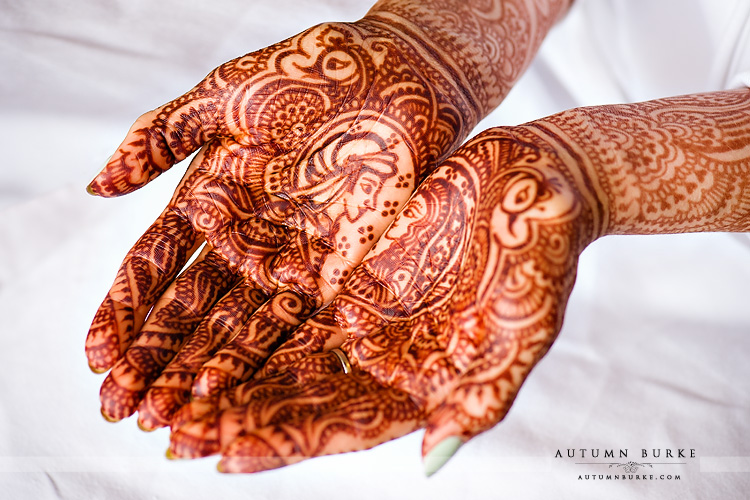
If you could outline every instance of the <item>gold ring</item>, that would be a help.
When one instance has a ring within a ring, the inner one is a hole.
[[[336,356],[341,364],[344,374],[349,374],[352,370],[351,365],[345,353],[339,348],[335,348],[330,351]]]

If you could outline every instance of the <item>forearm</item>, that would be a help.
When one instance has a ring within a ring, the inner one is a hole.
[[[600,215],[597,234],[650,234],[713,231],[750,231],[750,89],[690,95],[632,104],[583,108],[567,111],[529,124],[524,127],[550,141],[567,163],[579,165],[582,174],[579,188]]]
[[[566,12],[573,0],[381,0],[368,12],[363,21],[386,27],[398,35],[407,51],[414,51],[431,60],[436,59],[439,63],[431,66],[445,68],[441,74],[428,75],[435,80],[444,80],[472,110],[474,124],[498,105],[531,62],[548,31]]]

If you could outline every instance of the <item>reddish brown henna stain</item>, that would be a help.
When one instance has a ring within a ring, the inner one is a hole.
[[[261,380],[231,404],[244,405],[242,424],[201,430],[225,436],[221,446],[225,470],[250,472],[280,466],[313,456],[370,446],[424,425],[426,451],[449,434],[467,439],[495,425],[506,413],[528,373],[549,348],[561,326],[565,306],[574,281],[578,256],[586,245],[603,234],[708,230],[747,231],[750,223],[750,90],[741,90],[659,100],[646,103],[571,111],[519,127],[488,130],[462,147],[421,185],[417,192],[353,276],[331,307],[351,337],[344,347],[356,369],[352,376],[333,375],[302,387],[287,379],[287,392]],[[398,405],[397,395],[406,395],[409,405]],[[187,443],[176,433],[172,444]],[[625,151],[621,145],[632,143],[641,145]]]

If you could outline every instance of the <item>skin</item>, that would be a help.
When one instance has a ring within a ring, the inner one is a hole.
[[[568,7],[569,0],[383,1],[358,22],[322,24],[277,44],[219,66],[190,92],[138,119],[103,171],[90,183],[89,192],[106,197],[125,194],[139,188],[193,152],[198,151],[166,209],[126,256],[112,287],[95,316],[85,344],[89,365],[96,373],[111,370],[101,388],[102,415],[117,421],[139,410],[139,423],[144,430],[163,426],[189,397],[207,397],[251,378],[268,356],[304,321],[331,302],[420,182],[462,142],[476,123],[500,102],[532,59],[545,34]],[[191,268],[181,273],[188,258],[206,244]]]
[[[193,457],[221,453],[220,469],[227,472],[258,472],[317,456],[367,448],[424,427],[423,455],[450,437],[465,441],[498,423],[505,416],[528,373],[551,346],[561,327],[566,303],[573,285],[579,255],[589,243],[606,234],[657,234],[681,232],[750,230],[750,89],[675,97],[635,104],[575,109],[517,127],[492,129],[469,141],[429,176],[321,317],[304,324],[273,356],[284,359],[258,377],[208,400],[196,401],[182,408],[174,423],[170,449],[172,456]],[[339,345],[347,353],[354,372],[343,375],[338,359],[325,349]]]

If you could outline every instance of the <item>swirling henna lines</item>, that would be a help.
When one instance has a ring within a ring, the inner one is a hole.
[[[466,243],[447,245],[446,260],[431,258],[437,253],[424,243],[431,237],[410,235],[411,259],[419,260],[413,249],[422,248],[427,262],[444,264],[426,281],[438,283],[435,300],[428,294],[418,296],[411,314],[396,320],[390,318],[347,346],[355,363],[385,385],[403,390],[432,410],[459,383],[478,359],[490,359],[497,373],[521,372],[515,364],[531,366],[539,358],[531,352],[547,350],[538,346],[539,342],[549,345],[559,328],[561,319],[554,316],[559,308],[559,297],[569,294],[579,253],[592,238],[591,216],[581,202],[566,166],[553,152],[522,135],[503,130],[488,132],[471,141],[434,173],[437,183],[431,177],[422,187],[418,196],[440,184],[451,184],[468,202],[464,211],[452,206],[452,213],[459,215],[455,226],[471,237],[458,237]],[[350,299],[351,293],[362,290],[354,281],[336,305]],[[382,255],[376,254],[366,262],[369,267]],[[391,234],[390,230],[382,239],[387,244]],[[442,204],[457,197],[442,198]],[[382,319],[379,311],[369,313]],[[356,311],[349,322],[354,325]],[[470,192],[477,201],[472,205]]]
[[[263,304],[237,334],[208,361],[201,368],[196,376],[192,389],[193,397],[207,397],[214,396],[222,390],[248,380],[270,355],[286,338],[286,336],[315,311],[315,302],[311,299],[287,290],[276,294]]]
[[[114,366],[102,385],[100,396],[103,414],[110,420],[119,420],[132,414],[150,385],[179,350],[214,304],[237,280],[236,276],[227,270],[224,262],[207,249],[192,266],[176,280],[157,303],[143,327],[123,357]]]
[[[262,401],[282,395],[290,396],[290,387],[297,386],[301,388],[327,378],[332,375],[338,374],[342,371],[340,359],[331,352],[323,352],[322,348],[315,351],[297,356],[295,352],[278,373],[265,373],[264,375],[232,387],[224,389],[217,394],[207,398],[195,399],[180,408],[172,418],[170,424],[173,431],[179,429],[190,422],[203,419],[209,415],[229,408],[243,406],[257,400]]]
[[[241,282],[217,302],[208,315],[200,324],[192,335],[149,388],[138,407],[138,420],[140,428],[150,430],[170,424],[174,415],[181,407],[189,402],[194,379],[201,366],[207,361],[236,334],[258,307],[266,300],[266,296],[256,288]]]
[[[138,241],[125,258],[113,285],[94,318],[86,340],[86,353],[91,369],[97,372],[103,372],[111,368],[130,344],[149,310],[181,269],[198,244],[197,236],[184,218],[168,208]]]
[[[583,168],[596,183],[597,194],[608,209],[605,231],[610,234],[652,234],[714,230],[723,231],[748,231],[750,184],[747,180],[750,167],[750,90],[739,90],[690,95],[626,105],[595,107],[569,111],[535,122],[531,127],[557,142],[559,149],[566,149],[579,158]]]
[[[257,463],[255,470],[266,470],[268,461],[280,460],[279,466],[315,456],[338,452],[358,442],[358,449],[369,447],[416,429],[423,416],[406,394],[376,385],[372,378],[360,372],[347,375],[331,375],[316,384],[273,387],[274,383],[262,384],[258,388],[263,394],[241,407],[232,407],[182,426],[172,433],[170,449],[175,456],[194,457],[221,452],[227,457],[234,457],[243,462],[242,471],[247,472],[248,461]],[[259,443],[250,437],[269,433],[268,438]],[[271,397],[268,385],[275,393]],[[290,432],[300,428],[302,432]]]
[[[476,117],[481,117],[498,105],[531,61],[549,29],[568,10],[571,0],[542,0],[529,2],[524,0],[492,0],[481,2],[475,1],[433,0],[425,2],[413,2],[398,0],[380,0],[363,19],[398,34],[404,45],[404,50],[430,54],[424,58],[435,58],[441,62],[437,65],[431,65],[426,74],[445,92],[465,102],[468,109],[473,109]],[[432,68],[444,68],[438,72]]]
[[[346,292],[336,299],[339,323],[350,335],[361,336],[394,320],[412,317],[420,309],[431,306],[448,296],[459,272],[460,260],[469,232],[466,220],[473,207],[473,198],[468,192],[472,183],[471,177],[458,181],[450,173],[439,169],[423,184],[423,188],[405,206],[398,219],[376,245],[366,262],[355,271],[347,285]],[[413,248],[421,248],[419,253],[414,252]]]
[[[358,305],[349,312],[354,322],[357,311],[372,315],[373,324],[356,323],[366,332],[354,330],[342,347],[348,353],[354,369],[353,375],[341,376],[309,366],[303,369],[304,379],[285,371],[270,380],[256,380],[222,392],[208,404],[198,401],[186,405],[184,414],[196,421],[181,420],[173,433],[171,448],[176,455],[195,456],[221,452],[228,470],[248,472],[279,466],[326,453],[359,449],[387,440],[427,424],[426,450],[448,434],[466,439],[498,422],[505,414],[526,375],[546,351],[559,330],[565,302],[573,283],[578,255],[594,232],[592,209],[575,188],[575,177],[554,150],[522,130],[493,130],[471,141],[429,177],[383,237],[367,260],[368,272],[357,271],[316,329],[337,326],[347,304]],[[382,270],[401,263],[435,263],[424,280],[386,272],[376,280],[371,273],[382,263]],[[393,289],[412,297],[408,314]],[[375,297],[386,297],[389,302],[371,301]],[[454,243],[443,246],[441,236]],[[336,332],[318,337],[335,338]],[[502,218],[495,211],[508,211]]]

